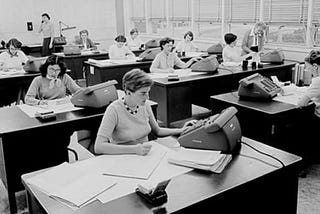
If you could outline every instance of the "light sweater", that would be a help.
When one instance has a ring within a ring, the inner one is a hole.
[[[79,87],[75,82],[68,74],[64,74],[61,80],[62,83],[60,87],[56,86],[56,85],[52,88],[50,88],[50,82],[51,80],[45,77],[39,76],[34,78],[27,92],[25,99],[25,103],[31,105],[36,105],[38,104],[40,100],[50,100],[62,98],[66,97],[67,93],[67,91],[72,94],[73,94],[78,90],[80,89],[80,85]]]
[[[132,143],[136,144],[146,142],[148,141],[148,135],[151,131],[151,127],[149,123],[149,119],[152,112],[150,104],[148,102],[143,106],[139,106],[137,114],[131,114],[126,108],[122,100],[118,99],[109,105],[106,110],[97,134],[99,136],[109,140],[112,144]]]

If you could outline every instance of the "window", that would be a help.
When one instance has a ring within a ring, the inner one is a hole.
[[[169,12],[171,27],[172,35],[179,38],[183,38],[183,36],[187,31],[191,30],[191,0],[171,0],[169,4]]]
[[[146,22],[145,15],[146,17],[145,8],[145,0],[131,0],[131,13],[132,15],[131,20],[133,23],[134,27],[138,29],[139,32],[146,33]]]
[[[140,31],[149,34],[161,36],[169,36],[181,38],[187,30],[193,31],[196,40],[221,41],[222,36],[228,32],[235,33],[240,41],[247,30],[252,28],[257,21],[264,21],[269,25],[266,33],[268,44],[278,45],[313,46],[320,46],[320,0],[126,0],[132,2],[132,14],[131,21]],[[308,21],[312,24],[311,28],[307,28]],[[312,20],[307,20],[309,16]]]
[[[166,11],[166,0],[148,0],[150,3],[150,10],[151,32],[152,34],[156,34],[164,36],[167,34],[167,30]]]
[[[311,36],[315,46],[320,46],[320,34],[319,30],[320,26],[320,1],[318,0],[313,0],[313,11],[312,23]]]
[[[246,31],[252,29],[254,25],[259,19],[260,1],[258,0],[225,0],[226,21],[228,25],[228,26],[227,30],[237,35],[238,36],[238,40],[241,41]]]
[[[196,37],[199,39],[216,40],[220,40],[221,38],[221,19],[222,21],[221,12],[221,0],[194,0],[194,5],[193,3],[194,11],[194,25]]]
[[[293,44],[302,45],[306,45],[306,29],[308,4],[307,0],[265,0],[263,13],[264,19],[269,24],[269,28],[267,40],[270,43]]]

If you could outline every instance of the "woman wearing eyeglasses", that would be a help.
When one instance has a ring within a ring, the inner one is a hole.
[[[25,98],[25,103],[31,105],[43,105],[48,104],[48,100],[63,98],[67,96],[67,92],[70,92],[72,95],[82,88],[77,85],[73,79],[66,73],[66,66],[62,59],[56,56],[50,56],[46,61],[40,68],[41,76],[34,78],[29,88]]]

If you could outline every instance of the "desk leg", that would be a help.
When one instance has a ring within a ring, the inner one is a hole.
[[[31,214],[37,214],[46,213],[42,206],[41,205],[36,198],[36,197],[29,193],[31,192],[28,192],[32,190],[26,191],[27,195],[27,199],[28,213]]]
[[[8,193],[8,197],[10,209],[10,213],[16,213],[17,209],[16,204],[15,194],[14,191],[11,191],[11,187],[12,186],[8,185],[7,172],[5,160],[5,156],[3,142],[3,140],[0,136],[0,177],[4,184],[6,188]]]

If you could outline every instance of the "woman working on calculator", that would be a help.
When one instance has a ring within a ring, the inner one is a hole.
[[[48,100],[63,98],[67,96],[67,90],[72,94],[76,93],[77,91],[81,90],[81,87],[77,85],[73,79],[66,73],[66,66],[62,59],[56,56],[50,56],[46,61],[40,68],[41,76],[35,77],[32,82],[27,92],[25,99],[25,103],[31,105],[44,105],[48,104]]]
[[[150,72],[169,73],[173,73],[174,71],[174,66],[176,66],[180,68],[187,68],[194,62],[195,62],[202,58],[200,57],[191,58],[188,62],[184,62],[173,52],[173,48],[174,40],[170,38],[167,37],[160,40],[160,45],[161,51],[155,58],[152,63],[150,68]]]
[[[147,101],[149,98],[149,92],[153,83],[152,79],[144,72],[139,69],[133,69],[125,74],[123,78],[123,88],[125,92],[125,96],[121,99],[116,100],[108,106],[103,117],[100,127],[98,131],[96,141],[94,147],[95,153],[100,154],[130,154],[147,155],[151,148],[151,144],[148,141],[148,136],[151,131],[157,136],[166,137],[164,136],[176,135],[180,134],[187,127],[179,128],[162,128],[158,125],[151,109],[150,105]]]

